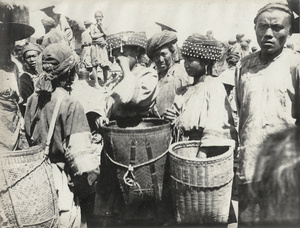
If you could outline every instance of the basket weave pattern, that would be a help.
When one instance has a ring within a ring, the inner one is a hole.
[[[164,153],[168,148],[171,136],[169,123],[164,125],[135,130],[133,129],[124,129],[121,131],[115,131],[112,129],[106,129],[104,136],[104,146],[107,153],[111,155],[115,161],[127,166],[130,164],[130,153],[133,140],[136,146],[135,165],[141,164],[149,160],[146,150],[146,142],[149,142],[153,155],[153,159]],[[153,184],[149,165],[145,165],[134,170],[135,181],[139,184],[140,188],[136,186],[129,186],[124,183],[123,177],[127,170],[122,167],[117,166],[117,177],[119,181],[125,203],[128,204],[139,203],[145,198],[150,198],[154,199],[155,196]],[[161,196],[163,181],[166,157],[162,157],[162,158],[154,162],[158,185],[159,193],[159,200],[161,200]]]
[[[173,204],[176,214],[176,218],[179,223],[196,223],[200,224],[205,223],[227,223],[229,214],[233,174],[233,148],[229,147],[228,151],[220,155],[214,157],[202,159],[191,156],[196,154],[198,150],[200,142],[194,141],[176,143],[170,146],[170,171],[172,180],[173,190],[172,194],[173,198]]]
[[[2,152],[0,155],[0,164],[1,168],[0,177],[0,206],[4,212],[7,225],[7,227],[57,227],[58,216],[57,199],[54,185],[51,166],[44,158],[44,152],[42,148],[38,146],[26,150],[18,151]]]

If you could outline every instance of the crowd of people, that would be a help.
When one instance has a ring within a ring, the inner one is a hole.
[[[187,37],[180,48],[177,43],[176,31],[168,26],[162,26],[162,31],[147,39],[145,32],[125,31],[110,35],[102,22],[104,15],[99,10],[94,13],[95,22],[84,21],[85,30],[82,34],[80,55],[75,50],[75,39],[71,28],[64,16],[53,12],[54,6],[41,9],[48,17],[41,21],[45,29],[45,35],[34,43],[26,42],[18,56],[24,66],[20,70],[12,59],[15,41],[26,39],[34,34],[34,27],[14,21],[14,13],[10,6],[0,3],[0,114],[0,150],[13,152],[38,145],[49,146],[49,158],[52,164],[59,209],[58,227],[84,227],[95,225],[98,216],[118,218],[106,225],[129,225],[133,218],[121,217],[125,214],[119,187],[114,181],[106,183],[107,161],[103,155],[102,127],[114,120],[122,126],[134,126],[145,117],[159,118],[169,123],[175,135],[173,142],[199,140],[204,144],[213,145],[224,139],[234,142],[235,184],[238,193],[233,191],[238,203],[238,210],[232,210],[227,223],[252,224],[300,224],[300,154],[299,150],[300,92],[300,54],[286,46],[287,38],[293,33],[294,13],[286,3],[269,3],[260,9],[254,19],[254,30],[259,48],[250,46],[251,42],[244,34],[236,34],[236,40],[221,42],[215,39],[212,30],[204,34],[194,33]],[[154,225],[177,225],[172,216],[171,204],[166,203],[159,218],[150,218]],[[53,119],[55,123],[50,145],[47,138]],[[6,225],[4,211],[0,204],[0,224]],[[146,225],[146,220],[138,223]]]

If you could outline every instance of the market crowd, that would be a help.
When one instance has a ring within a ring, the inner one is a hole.
[[[0,3],[0,119],[0,151],[11,154],[40,145],[49,149],[47,156],[51,164],[59,208],[59,217],[54,227],[72,227],[138,225],[177,226],[168,187],[164,192],[163,202],[158,209],[151,204],[139,208],[125,207],[115,172],[104,153],[103,127],[114,121],[124,126],[132,127],[144,118],[158,118],[171,125],[173,143],[197,140],[203,144],[216,145],[223,140],[231,142],[234,148],[234,179],[228,224],[300,224],[300,146],[299,142],[300,106],[300,54],[287,44],[287,40],[294,30],[295,14],[287,3],[275,2],[263,6],[253,18],[254,31],[259,47],[251,46],[251,41],[243,34],[236,34],[236,39],[220,42],[214,36],[213,31],[200,31],[189,35],[180,47],[177,43],[177,30],[158,23],[162,31],[147,38],[145,32],[135,31],[122,31],[111,35],[103,24],[103,13],[98,9],[94,14],[95,22],[84,21],[85,30],[81,34],[81,50],[75,50],[75,37],[66,16],[53,12],[55,6],[39,9],[47,16],[41,22],[45,29],[45,35],[34,42],[29,41],[35,30],[30,25],[16,21],[13,8],[8,4]],[[0,224],[11,226],[2,201],[0,205]],[[206,150],[202,148],[195,159],[210,157]],[[15,42],[25,39],[26,43],[16,53]],[[150,213],[157,209],[159,216]],[[1,195],[7,191],[1,188]]]

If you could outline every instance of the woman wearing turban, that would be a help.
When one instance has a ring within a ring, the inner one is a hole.
[[[150,68],[147,68],[139,64],[138,61],[145,52],[147,39],[144,32],[136,33],[138,32],[123,32],[108,36],[107,41],[111,55],[114,57],[121,68],[123,76],[123,79],[114,87],[109,95],[106,99],[105,106],[106,108],[102,116],[105,117],[128,123],[130,119],[135,122],[144,117],[148,116],[154,104],[157,93],[157,84],[158,80],[156,72]]]
[[[185,86],[189,84],[189,78],[182,64],[174,62],[175,49],[174,45],[177,41],[177,37],[175,33],[167,30],[161,32],[156,34],[149,39],[147,43],[147,53],[150,59],[155,63],[158,74],[159,79],[158,84],[158,94],[156,99],[155,110],[155,115],[162,116],[167,108],[173,104],[175,95],[180,93],[180,89]]]
[[[60,215],[59,227],[80,227],[80,209],[77,195],[72,192],[77,190],[76,180],[87,178],[86,182],[91,185],[96,180],[99,163],[91,145],[91,134],[83,108],[78,101],[74,100],[68,93],[68,90],[75,74],[75,58],[71,51],[70,47],[60,44],[53,44],[46,47],[42,53],[42,71],[36,83],[36,91],[33,95],[29,97],[25,114],[25,132],[31,146],[39,144],[45,145],[54,108],[59,100],[61,102],[49,150],[49,157],[53,167],[55,186],[57,190]],[[75,184],[74,189],[69,188],[67,175]]]
[[[220,141],[220,139],[232,139],[236,140],[237,135],[232,118],[230,105],[227,99],[227,95],[223,85],[219,78],[212,77],[212,68],[216,60],[220,58],[221,51],[216,40],[211,40],[206,36],[198,34],[193,34],[187,38],[183,45],[182,51],[182,55],[185,61],[185,68],[189,76],[193,77],[194,83],[182,94],[175,97],[175,101],[172,107],[166,110],[165,118],[173,122],[177,128],[182,132],[180,140],[200,140],[204,146],[206,143],[214,145]]]

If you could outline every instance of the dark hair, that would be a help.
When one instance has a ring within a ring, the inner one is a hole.
[[[262,212],[261,214],[262,222],[267,223],[300,223],[300,152],[300,144],[299,140],[300,136],[300,127],[294,127],[279,132],[269,136],[265,141],[259,154],[254,173],[252,188],[255,198],[259,200],[262,204]]]

